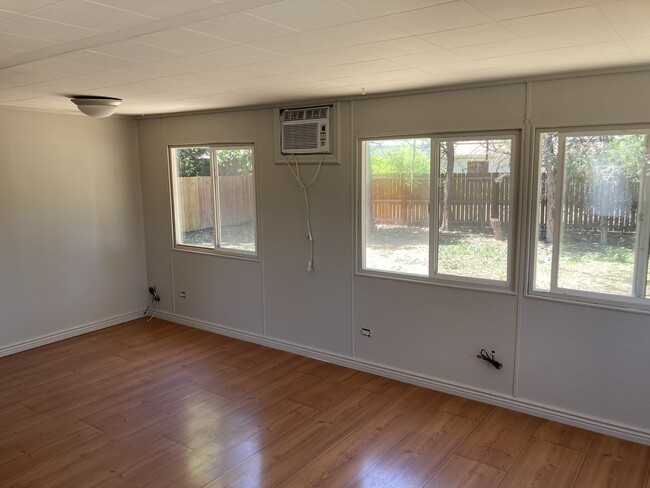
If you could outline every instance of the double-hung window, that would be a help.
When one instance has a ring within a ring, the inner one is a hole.
[[[456,137],[425,137],[370,139],[361,141],[361,271],[374,274],[398,276],[425,281],[468,281],[504,287],[510,283],[512,227],[514,223],[511,205],[515,184],[513,169],[517,147],[515,134],[493,134]]]
[[[174,216],[174,235],[176,248],[248,256],[256,256],[257,250],[256,200],[254,166],[254,149],[252,145],[206,145],[202,146],[170,147],[170,154]]]
[[[595,301],[637,302],[645,305],[650,294],[648,268],[648,251],[650,240],[650,181],[648,160],[650,128],[626,129],[618,130],[547,130],[538,132],[537,153],[537,204],[532,284],[533,291],[560,296],[570,296]]]

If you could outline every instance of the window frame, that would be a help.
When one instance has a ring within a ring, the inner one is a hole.
[[[449,132],[440,133],[430,132],[406,133],[394,133],[383,135],[358,135],[356,139],[357,177],[356,231],[357,237],[355,275],[364,276],[465,289],[471,289],[513,295],[515,291],[517,260],[515,253],[518,244],[521,186],[520,181],[522,153],[522,128],[496,130]],[[366,227],[367,221],[366,208],[367,188],[366,181],[367,173],[365,153],[365,143],[375,141],[409,139],[422,139],[431,139],[429,208],[438,204],[439,194],[438,186],[440,167],[440,157],[438,149],[441,142],[451,142],[501,138],[511,140],[510,178],[512,183],[509,202],[510,208],[510,226],[508,242],[508,254],[506,276],[506,280],[497,280],[445,274],[438,273],[439,219],[436,212],[429,212],[429,259],[427,276],[403,272],[365,268],[366,254]]]
[[[172,249],[178,251],[231,258],[253,261],[260,261],[259,204],[257,167],[257,150],[254,142],[225,142],[223,143],[207,143],[173,144],[168,145],[167,149],[168,165],[170,181],[170,190],[172,225]],[[215,227],[214,232],[214,248],[196,246],[180,243],[178,231],[178,219],[177,178],[175,174],[175,157],[172,151],[184,148],[208,148],[210,153],[210,175],[213,193],[213,207]],[[255,237],[255,251],[250,251],[219,246],[221,239],[220,188],[217,161],[215,155],[217,150],[244,149],[250,148],[253,152],[252,176],[253,180],[255,201],[253,206]]]
[[[542,134],[555,133],[564,140],[568,137],[595,135],[646,134],[646,159],[650,154],[650,124],[617,124],[612,125],[543,127],[534,128],[530,142],[533,146],[532,151],[530,193],[530,217],[528,235],[528,278],[523,296],[569,303],[575,303],[617,310],[646,312],[650,311],[650,297],[627,296],[557,287],[557,280],[559,253],[555,249],[560,243],[561,218],[554,218],[553,250],[551,266],[551,280],[548,291],[536,288],[537,270],[537,254],[540,213],[539,200],[541,177],[540,155]],[[634,266],[636,279],[633,284],[633,290],[637,288],[639,279],[637,270],[640,266],[646,270],[646,283],[649,266],[646,259],[646,265],[639,264],[639,251],[640,241],[644,236],[650,238],[650,161],[646,161],[646,175],[640,183],[639,198],[639,222],[644,219],[640,216],[643,202],[646,210],[646,224],[637,226],[634,248]],[[564,197],[564,146],[560,145],[558,151],[558,169],[562,169],[556,178],[556,197],[559,203],[556,207],[556,217],[561,217]],[[646,246],[645,255],[647,259],[650,254],[650,242]]]

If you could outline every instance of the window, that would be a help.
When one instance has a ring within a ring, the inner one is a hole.
[[[177,248],[224,252],[248,255],[256,255],[256,216],[254,162],[254,151],[252,146],[220,146],[195,146],[170,148],[172,171],[174,208],[175,244]]]
[[[649,210],[648,129],[573,132],[567,131],[548,131],[539,133],[537,156],[537,230],[534,260],[533,290],[556,294],[608,299],[638,300],[648,297],[648,246],[650,242]]]
[[[510,270],[511,200],[514,182],[511,177],[515,145],[515,135],[503,135],[442,138],[426,137],[368,140],[362,141],[362,269],[366,271],[405,275],[425,280],[436,279],[483,281],[495,284],[507,284]]]

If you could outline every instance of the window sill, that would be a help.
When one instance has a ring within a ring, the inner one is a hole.
[[[261,262],[260,255],[254,253],[231,251],[204,249],[187,246],[177,246],[172,247],[173,251],[217,257],[227,258],[245,261],[257,262]]]
[[[631,298],[613,299],[595,297],[591,297],[569,294],[560,294],[535,290],[524,292],[524,298],[543,300],[552,302],[579,306],[624,312],[650,315],[650,304],[648,300]]]
[[[395,281],[419,284],[429,286],[437,286],[465,290],[491,293],[515,296],[516,294],[509,283],[493,282],[487,280],[470,280],[462,278],[457,280],[452,278],[452,279],[431,278],[422,276],[406,274],[401,274],[363,269],[355,271],[355,276],[384,279]]]

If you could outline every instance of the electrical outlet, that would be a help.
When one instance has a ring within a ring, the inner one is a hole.
[[[187,295],[185,291],[180,291],[179,293],[179,297],[183,299],[184,299],[188,296]]]
[[[371,330],[367,328],[361,328],[360,331],[361,335],[365,336],[366,337],[371,337]]]
[[[160,297],[157,292],[156,286],[154,285],[155,286],[150,286],[148,289],[150,294],[151,294],[153,300],[157,302],[161,301],[160,300]]]

